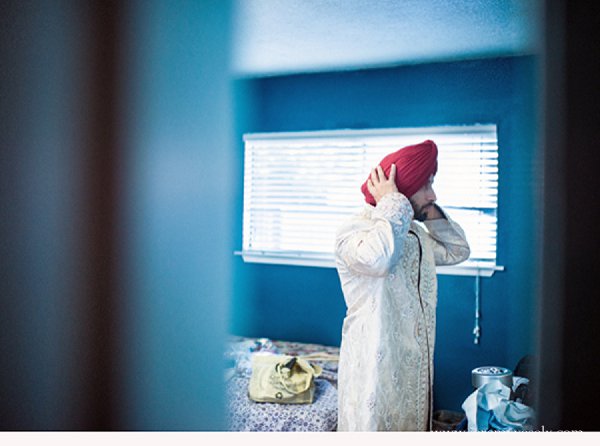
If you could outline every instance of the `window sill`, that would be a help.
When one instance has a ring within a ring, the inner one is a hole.
[[[311,255],[307,255],[303,253],[299,253],[295,255],[284,255],[276,253],[235,251],[234,254],[242,257],[244,262],[249,263],[253,263],[294,266],[302,266],[336,268],[336,263],[330,256],[326,255],[319,256],[315,254]],[[473,276],[490,277],[497,271],[504,271],[504,267],[495,265],[483,264],[472,264],[460,265],[440,266],[436,267],[437,274],[444,275]]]

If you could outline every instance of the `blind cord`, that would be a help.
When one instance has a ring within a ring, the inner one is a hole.
[[[480,318],[481,314],[480,307],[480,276],[478,273],[475,277],[475,325],[473,330],[474,340],[474,344],[479,344],[481,334],[480,323]]]

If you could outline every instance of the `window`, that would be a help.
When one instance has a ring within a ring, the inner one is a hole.
[[[439,274],[488,275],[501,268],[496,265],[497,211],[498,195],[498,154],[496,125],[470,125],[441,127],[248,134],[244,135],[245,151],[243,228],[243,245],[241,253],[245,262],[253,262],[335,267],[333,251],[336,230],[344,220],[359,211],[364,202],[360,187],[373,167],[386,155],[394,150],[428,139],[434,140],[439,147],[438,170],[434,185],[439,204],[463,227],[471,247],[471,257],[460,265],[438,268]]]

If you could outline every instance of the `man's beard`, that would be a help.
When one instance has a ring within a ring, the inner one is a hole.
[[[422,206],[418,209],[416,209],[416,207],[413,203],[414,219],[418,221],[423,222],[427,219],[428,215],[428,211],[432,209],[433,207],[433,203],[429,203],[423,206]]]

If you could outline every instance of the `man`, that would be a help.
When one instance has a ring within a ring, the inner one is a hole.
[[[462,229],[435,204],[436,198],[432,186],[437,167],[437,145],[428,140],[420,144],[406,147],[385,157],[361,188],[367,203],[362,212],[343,225],[337,232],[335,250],[337,267],[347,308],[343,326],[338,379],[338,431],[422,431],[431,429],[433,362],[437,292],[436,265],[456,264],[469,258],[470,250]]]

